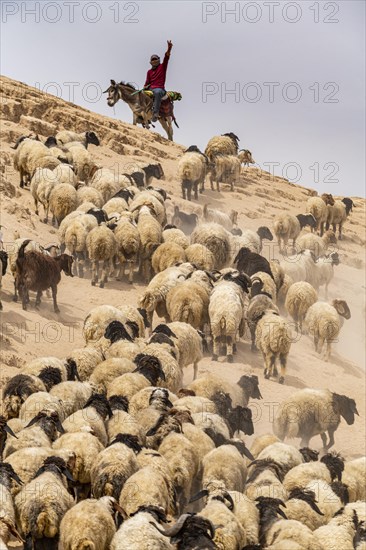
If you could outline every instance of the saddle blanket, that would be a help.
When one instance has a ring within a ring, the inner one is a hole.
[[[183,98],[182,97],[181,93],[174,91],[167,91],[167,94],[166,94],[171,101],[179,101]],[[150,90],[144,90],[144,93],[148,95],[149,97],[153,97],[153,92]],[[164,100],[165,98],[167,96],[164,96]]]

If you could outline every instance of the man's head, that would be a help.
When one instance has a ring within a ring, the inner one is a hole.
[[[150,63],[152,67],[153,68],[157,67],[160,63],[160,58],[157,54],[153,54],[150,59]]]

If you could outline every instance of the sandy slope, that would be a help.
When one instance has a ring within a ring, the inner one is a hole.
[[[77,131],[95,130],[104,145],[90,148],[98,163],[104,166],[121,166],[136,160],[152,158],[161,162],[167,175],[163,184],[173,199],[167,203],[169,213],[176,203],[187,212],[194,211],[198,213],[205,202],[226,211],[234,208],[239,211],[239,227],[254,228],[265,224],[270,226],[274,216],[284,210],[295,213],[304,212],[309,190],[279,178],[274,178],[257,168],[246,169],[235,193],[224,190],[219,194],[207,190],[198,202],[189,203],[181,199],[179,187],[175,178],[176,160],[183,149],[180,145],[169,143],[159,135],[95,114],[6,78],[0,80],[2,101],[0,190],[1,194],[1,224],[5,226],[3,243],[9,247],[15,230],[19,230],[21,236],[37,239],[43,244],[57,241],[57,231],[49,225],[42,224],[35,214],[29,191],[18,189],[18,176],[12,168],[12,151],[10,147],[20,135],[34,131],[45,137],[64,127]],[[262,378],[263,363],[260,355],[252,354],[247,339],[241,343],[234,364],[221,363],[213,364],[207,356],[200,365],[200,372],[215,372],[235,382],[241,374],[251,372],[259,375],[263,401],[251,402],[256,422],[256,435],[271,431],[271,421],[276,405],[295,390],[304,387],[328,388],[356,399],[360,416],[351,428],[343,422],[336,434],[336,448],[349,459],[364,454],[365,417],[365,402],[364,349],[365,345],[364,258],[365,232],[364,199],[354,198],[356,207],[344,229],[345,239],[340,243],[339,250],[342,264],[336,268],[336,276],[330,286],[330,300],[336,297],[346,299],[352,311],[352,319],[346,322],[330,362],[326,363],[315,354],[308,336],[301,337],[291,348],[285,386]],[[143,286],[139,281],[132,286],[114,281],[108,283],[105,289],[92,288],[89,279],[63,278],[58,288],[59,316],[53,313],[51,300],[45,298],[39,312],[30,307],[28,312],[23,311],[20,304],[12,302],[12,279],[8,273],[3,280],[2,298],[4,310],[1,316],[2,335],[1,384],[33,357],[45,355],[66,356],[72,349],[83,345],[81,330],[83,319],[93,306],[101,304],[136,303]],[[277,246],[271,243],[263,250],[267,257],[278,257]],[[320,448],[320,439],[313,439],[313,447]],[[189,369],[184,379],[191,381],[192,373]]]

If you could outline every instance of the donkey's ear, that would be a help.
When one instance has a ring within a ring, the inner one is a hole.
[[[110,79],[112,80],[110,81],[112,86],[115,86],[116,84],[115,80]]]

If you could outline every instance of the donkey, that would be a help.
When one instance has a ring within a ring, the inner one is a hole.
[[[145,128],[149,130],[151,124],[153,99],[142,91],[138,90],[130,83],[121,82],[117,84],[115,80],[111,80],[111,85],[102,93],[108,93],[107,102],[110,107],[114,106],[120,99],[127,103],[133,113],[133,125],[140,124]],[[173,132],[172,121],[174,120],[174,116],[167,114],[165,116],[159,115],[159,121],[166,133],[169,140],[173,140]]]

